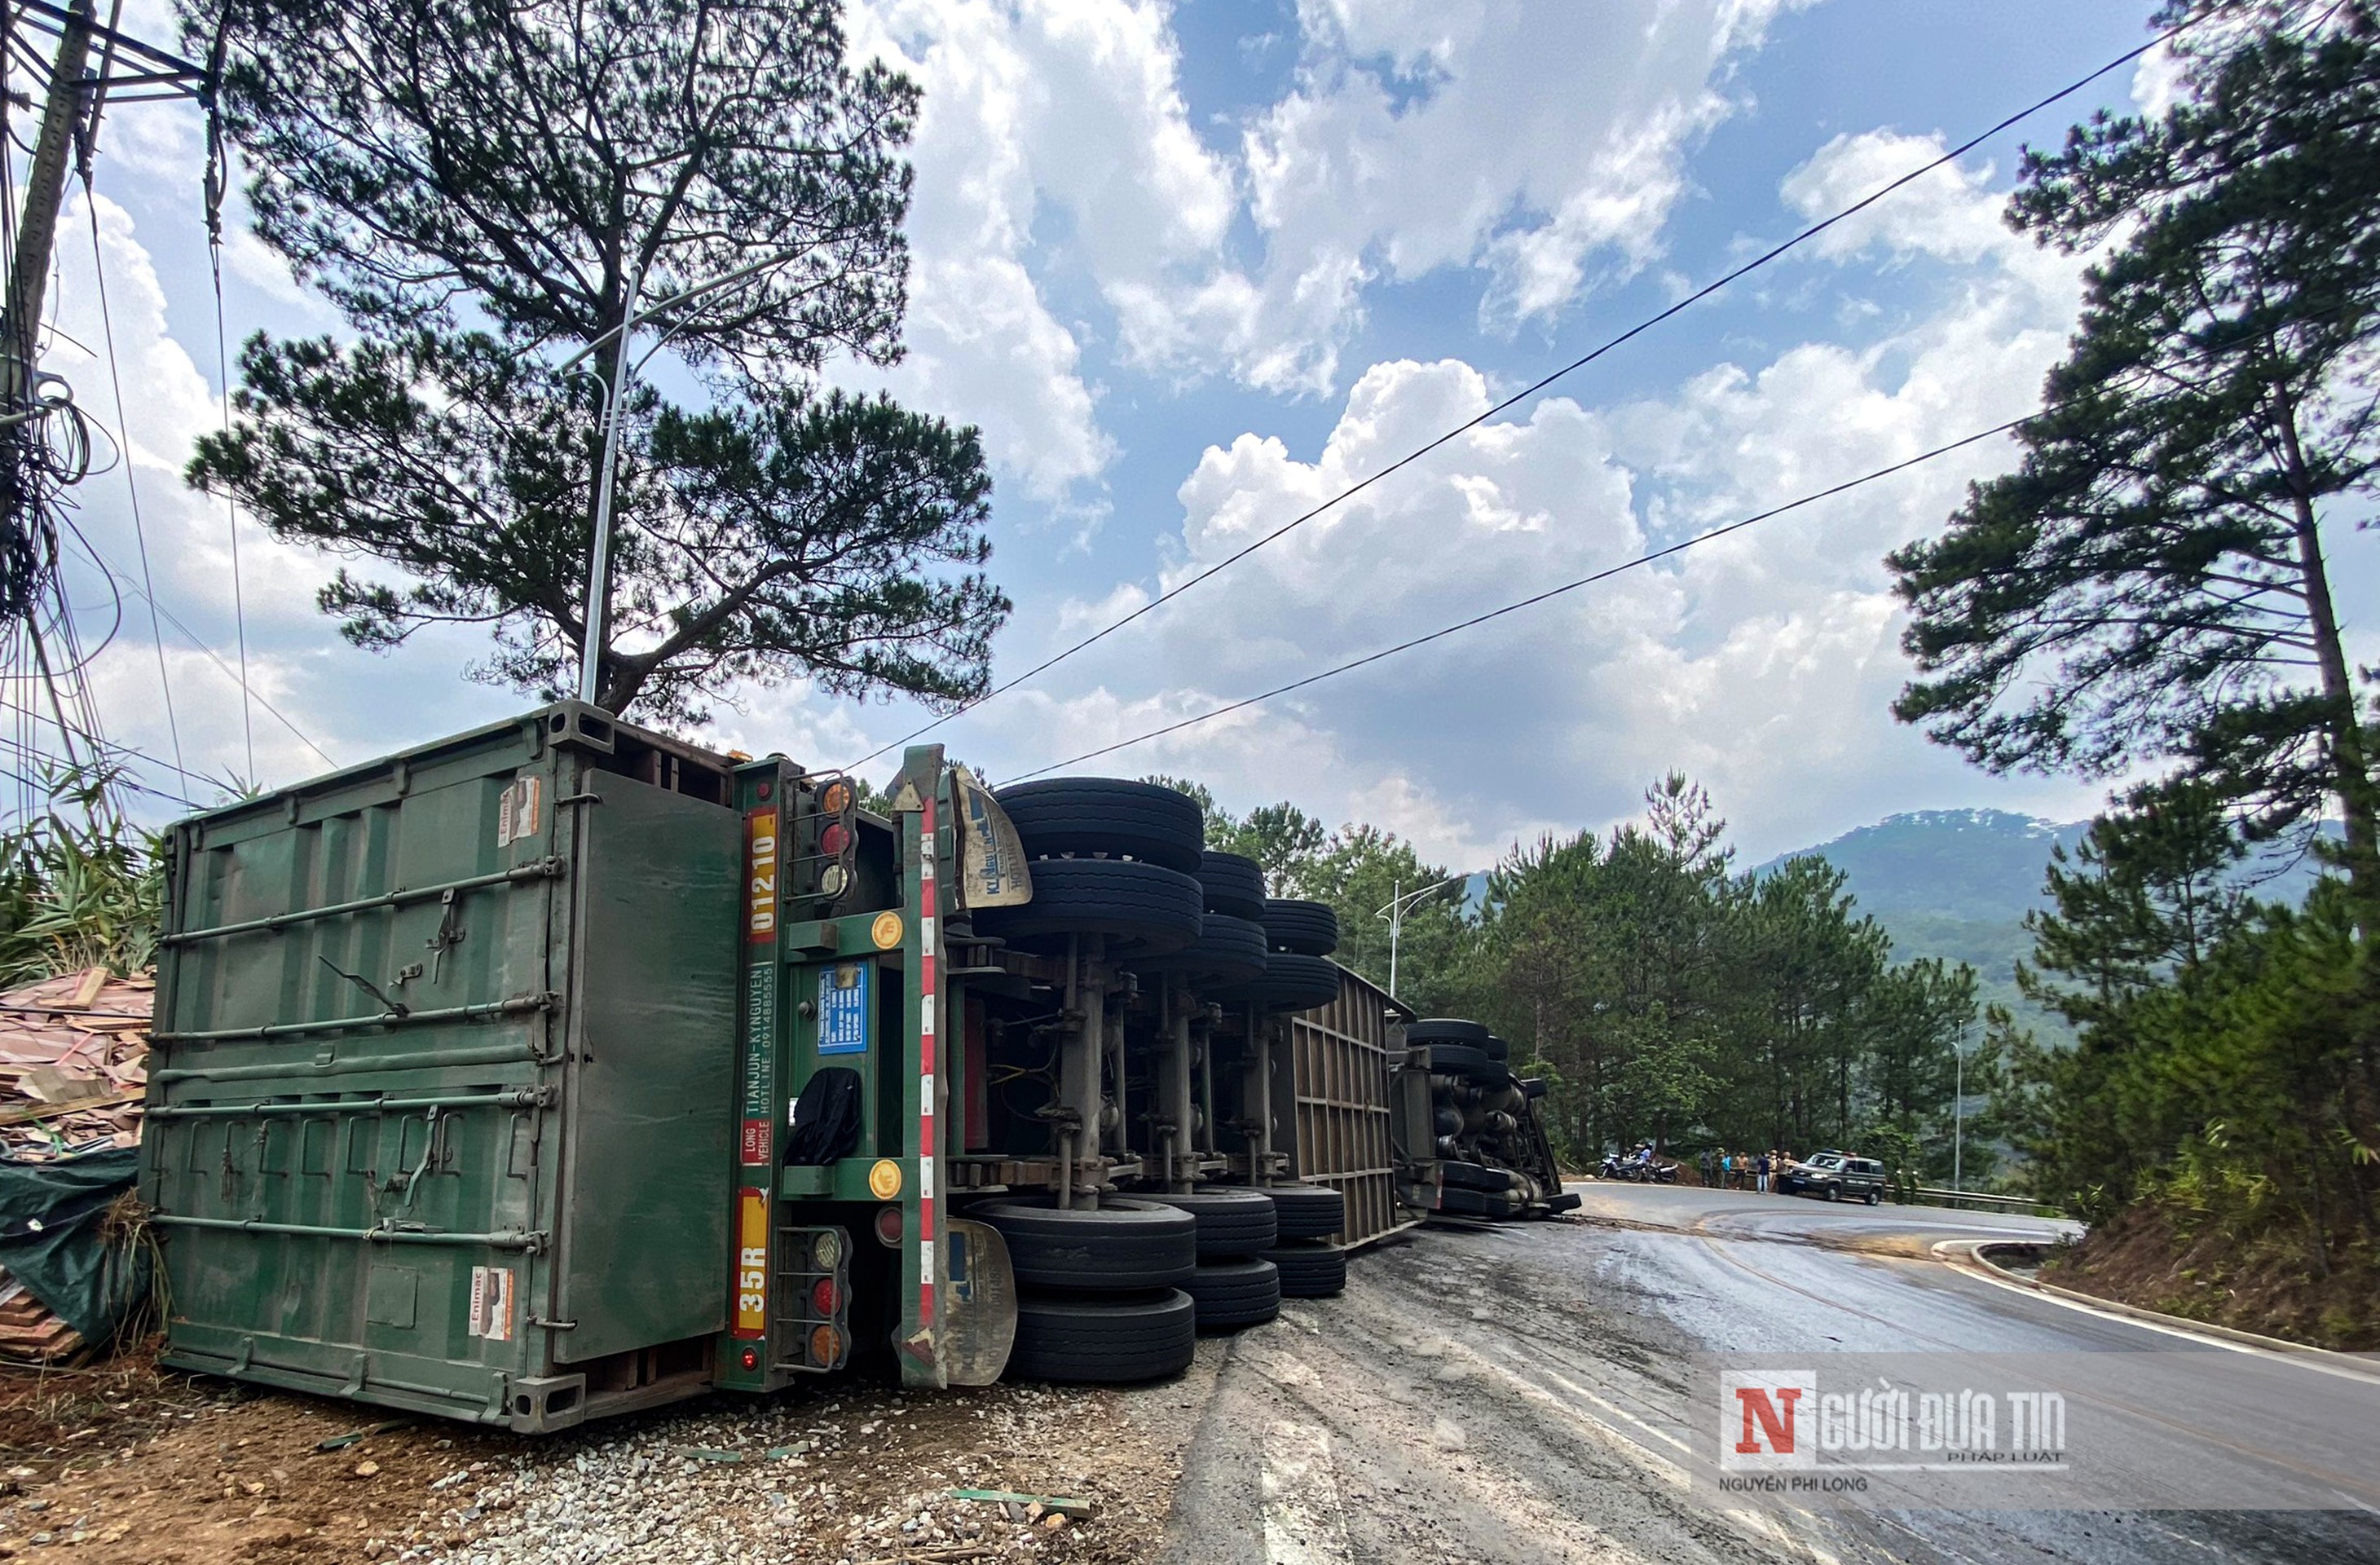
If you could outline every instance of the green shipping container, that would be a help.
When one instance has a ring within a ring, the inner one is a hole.
[[[723,1278],[731,1212],[722,1177],[735,1157],[741,829],[728,762],[570,702],[184,821],[173,829],[141,1186],[163,1247],[171,1365],[535,1432],[685,1395],[711,1380],[715,1339],[729,1325]]]

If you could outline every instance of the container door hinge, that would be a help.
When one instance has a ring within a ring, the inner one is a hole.
[[[531,1316],[528,1322],[529,1326],[553,1331],[565,1331],[577,1329],[579,1324],[577,1320],[558,1320],[539,1316]]]

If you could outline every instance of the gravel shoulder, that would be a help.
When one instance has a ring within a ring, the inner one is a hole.
[[[764,1400],[716,1397],[536,1440],[429,1420],[375,1433],[327,1452],[319,1444],[390,1421],[382,1411],[160,1373],[138,1357],[100,1378],[0,1385],[0,1557],[41,1558],[70,1545],[75,1560],[147,1565],[287,1565],[328,1559],[465,1562],[628,1560],[688,1565],[768,1560],[791,1565],[1025,1560],[1112,1565],[1147,1559],[1158,1547],[1187,1437],[1214,1385],[1224,1345],[1208,1341],[1188,1375],[1130,1391],[1011,1386],[930,1395],[841,1382]],[[1080,1521],[948,1496],[957,1486],[1089,1499],[1095,1513]]]

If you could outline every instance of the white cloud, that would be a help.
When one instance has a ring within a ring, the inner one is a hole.
[[[909,227],[915,257],[907,332],[909,357],[890,382],[923,406],[981,424],[995,462],[1038,500],[1057,502],[1106,471],[1117,450],[1097,421],[1097,394],[1081,370],[1083,329],[1062,323],[1045,297],[1043,279],[1052,264],[1036,227],[1052,211],[1066,214],[1071,259],[1102,277],[1134,279],[1218,245],[1233,210],[1229,175],[1192,134],[1177,83],[1178,59],[1164,7],[1141,0],[1087,0],[1021,6],[984,0],[876,0],[856,6],[849,20],[853,55],[882,57],[917,79],[926,95],[912,156],[917,177]]]
[[[1293,90],[1244,127],[1248,213],[1264,244],[1260,263],[1220,266],[1186,284],[1153,276],[1112,285],[1126,348],[1147,362],[1209,367],[1219,359],[1247,383],[1271,391],[1322,391],[1334,382],[1339,350],[1362,321],[1366,288],[1381,277],[1407,282],[1445,267],[1483,271],[1482,317],[1493,325],[1552,317],[1604,275],[1628,275],[1658,256],[1663,221],[1686,190],[1685,152],[1734,106],[1724,89],[1730,58],[1757,44],[1778,0],[1527,7],[1313,0],[1300,7],[1305,51]]]
[[[1227,154],[1204,144],[1190,121],[1169,9],[1152,0],[1079,0],[1026,6],[996,0],[868,0],[851,15],[853,54],[881,55],[913,73],[927,91],[917,144],[911,362],[894,380],[984,425],[1002,465],[1046,500],[1104,472],[1113,456],[1078,360],[1095,324],[1062,322],[1050,290],[1079,279],[1111,314],[1119,354],[1135,369],[1196,376],[1220,370],[1270,393],[1326,390],[1374,285],[1459,267],[1479,273],[1483,317],[1501,325],[1553,316],[1603,276],[1628,274],[1657,256],[1663,221],[1686,190],[1684,153],[1734,105],[1725,88],[1731,61],[1758,43],[1769,17],[1793,0],[1650,0],[1567,7],[1309,5],[1301,9],[1302,62],[1288,93],[1250,118]],[[1261,253],[1238,257],[1233,224],[1242,222]]]
[[[1751,364],[1719,363],[1669,396],[1597,408],[1553,396],[1470,432],[1269,546],[1025,693],[971,721],[962,738],[1020,770],[1162,725],[1629,559],[1644,551],[1902,459],[2025,411],[2063,346],[2079,296],[2080,261],[2041,252],[2000,225],[1985,171],[1953,167],[1898,193],[1816,252],[1832,265],[1932,265],[1932,304],[1861,347],[1812,340]],[[1993,442],[1272,702],[1091,763],[1109,771],[1175,770],[1205,779],[1242,804],[1284,795],[1386,819],[1452,863],[1485,863],[1495,846],[1557,822],[1593,824],[1631,815],[1646,781],[1678,766],[1708,782],[1755,857],[1918,802],[1969,802],[1987,783],[1886,714],[1906,673],[1883,553],[1940,526],[1970,479],[2004,467],[2009,448]],[[1311,461],[1254,431],[1208,449],[1179,491],[1185,521],[1164,585],[1177,584],[1491,404],[1488,380],[1466,362],[1374,364],[1350,388],[1334,428]],[[1781,195],[1795,211],[1825,210],[1939,153],[1935,141],[1876,133],[1836,139],[1785,180]],[[2088,793],[2061,784],[2000,785],[1998,802],[2078,809]],[[1065,623],[1088,628],[1145,600],[1127,583],[1098,601],[1068,603]]]

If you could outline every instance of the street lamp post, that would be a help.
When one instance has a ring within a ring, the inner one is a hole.
[[[1967,1028],[1962,1025],[1959,1038],[1953,1042],[1955,1065],[1954,1070],[1954,1164],[1953,1191],[1963,1195],[1962,1175],[1963,1108],[1963,1058]]]
[[[620,323],[589,342],[556,368],[560,374],[574,374],[584,360],[609,344],[613,347],[613,372],[603,388],[601,467],[598,478],[579,683],[580,699],[593,706],[599,695],[600,657],[608,636],[608,576],[619,431],[630,379],[674,336],[684,322],[667,327],[644,358],[631,363],[632,339],[637,330],[693,300],[742,281],[802,253],[802,247],[793,247],[648,304],[641,303],[647,267],[640,261],[627,276],[624,313]]]
[[[1392,880],[1392,901],[1375,913],[1375,916],[1390,922],[1391,959],[1388,988],[1391,1000],[1396,997],[1398,975],[1399,945],[1402,917],[1414,903],[1429,892],[1463,879],[1458,875],[1435,881],[1414,892],[1399,893],[1400,882]]]

